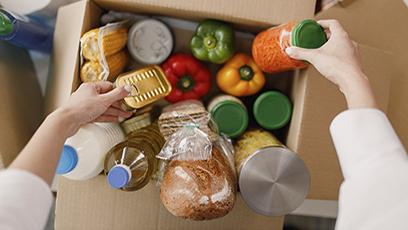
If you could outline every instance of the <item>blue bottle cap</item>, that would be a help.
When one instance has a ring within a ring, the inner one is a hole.
[[[66,174],[70,172],[76,167],[78,160],[78,156],[76,151],[72,146],[68,145],[64,145],[59,162],[57,168],[56,173],[59,174]]]
[[[124,187],[129,183],[131,176],[129,167],[125,165],[116,165],[110,169],[108,174],[107,177],[108,182],[110,186],[116,189],[119,189]]]

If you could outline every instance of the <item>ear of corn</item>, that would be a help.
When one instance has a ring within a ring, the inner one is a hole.
[[[100,37],[100,29],[98,28],[89,31],[82,36],[81,40],[81,44],[82,54],[85,59],[96,62],[101,59],[101,55],[104,55],[105,57],[110,56],[116,53],[125,47],[127,42],[128,37],[127,28],[118,28],[111,31],[107,32]],[[101,43],[103,47],[99,47],[98,40],[102,39]]]
[[[128,37],[127,29],[125,28],[120,28],[118,29],[113,31],[103,36],[102,45],[102,51],[106,57],[118,52],[118,51],[122,49],[126,46]]]
[[[93,82],[102,80],[102,76],[103,68],[100,64],[101,63],[97,62],[89,61],[91,62],[86,62],[82,67],[80,73],[81,80],[84,82]]]
[[[128,61],[128,56],[125,50],[116,53],[110,56],[106,57],[106,60],[108,67],[109,74],[106,80],[105,74],[103,74],[103,66],[98,62],[91,61],[87,62],[82,66],[80,75],[83,82],[91,82],[105,80],[114,81],[119,74],[123,72],[126,65]]]
[[[95,62],[99,60],[100,50],[98,44],[98,37],[99,29],[94,29],[87,32],[82,36],[81,41],[81,45],[82,55],[85,59],[90,60]]]
[[[126,65],[128,61],[128,55],[125,50],[120,51],[110,56],[106,57],[106,60],[108,64],[109,71],[109,75],[107,80],[112,81],[112,82],[115,81],[118,75],[123,72]]]

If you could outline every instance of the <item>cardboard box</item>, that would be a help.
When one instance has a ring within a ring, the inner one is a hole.
[[[88,30],[97,26],[100,15],[104,9],[112,9],[173,16],[195,20],[209,17],[232,22],[238,28],[248,28],[255,30],[294,19],[312,17],[315,1],[258,1],[254,4],[243,0],[237,2],[208,0],[199,2],[184,0],[170,1],[146,0],[116,1],[96,0],[76,3],[60,9],[58,16],[54,42],[54,73],[48,89],[46,111],[50,112],[66,100],[72,91],[79,85],[78,68],[79,63],[78,42],[81,35]],[[170,216],[158,200],[157,188],[151,185],[138,192],[126,193],[109,189],[101,175],[92,180],[84,182],[76,182],[61,178],[58,192],[56,212],[56,229],[127,229],[131,228],[154,229],[282,229],[283,218],[267,218],[256,214],[248,209],[239,198],[233,212],[223,218],[208,222],[189,222]],[[346,7],[335,6],[319,14],[317,18],[338,18],[353,38],[360,43],[362,62],[372,84],[381,108],[388,113],[404,143],[408,142],[408,127],[403,122],[403,111],[408,112],[408,104],[404,103],[406,80],[402,60],[408,60],[403,48],[407,48],[405,43],[398,51],[398,44],[402,44],[408,37],[406,31],[401,32],[402,21],[408,21],[406,9],[400,0],[387,1],[377,0],[357,0]],[[337,200],[339,187],[342,178],[336,155],[329,134],[329,125],[334,116],[346,108],[343,97],[336,87],[321,76],[314,68],[310,67],[293,79],[293,83],[289,88],[294,106],[294,110],[286,141],[287,146],[300,154],[310,171],[312,180],[309,198]]]
[[[6,42],[0,41],[0,123],[0,165],[8,166],[23,148],[39,125],[42,120],[43,114],[43,100],[40,87],[35,72],[34,66],[27,51],[9,44]]]
[[[381,109],[386,112],[404,145],[408,145],[408,124],[405,117],[408,112],[408,104],[406,100],[408,96],[408,72],[405,67],[408,59],[408,46],[407,42],[408,36],[408,28],[405,24],[408,20],[408,7],[400,0],[356,0],[348,2],[347,7],[337,5],[316,15],[316,19],[337,19],[348,32],[351,38],[359,44],[364,70],[369,78]],[[332,119],[347,106],[341,94],[334,85],[330,83],[312,67],[302,72],[300,80],[306,85],[302,103],[304,107],[299,130],[293,133],[299,135],[298,142],[290,144],[304,159],[311,173],[312,183],[308,198],[315,199],[337,200],[339,187],[343,179],[334,147],[331,142],[328,130]]]
[[[58,15],[54,41],[53,77],[48,84],[47,97],[47,112],[50,112],[66,100],[72,91],[76,89],[80,83],[78,72],[79,58],[78,51],[79,45],[78,41],[83,33],[99,25],[99,18],[104,8],[162,15],[169,15],[197,21],[207,17],[226,20],[232,23],[238,28],[250,28],[256,30],[275,24],[294,19],[298,19],[313,16],[314,0],[303,1],[295,0],[282,2],[278,1],[262,1],[258,4],[253,4],[254,12],[238,6],[247,3],[242,0],[242,4],[232,3],[228,1],[203,1],[198,5],[189,1],[84,1],[61,8]],[[225,217],[213,221],[199,222],[186,221],[171,215],[159,201],[157,188],[152,184],[140,191],[131,193],[116,191],[108,187],[103,176],[98,176],[92,180],[84,182],[76,182],[61,178],[58,190],[56,213],[56,229],[127,229],[135,227],[142,229],[245,229],[253,228],[258,229],[282,229],[283,223],[283,217],[270,218],[258,215],[246,207],[239,197],[234,211]],[[188,50],[187,43],[176,39],[178,44],[184,44],[184,47],[176,45],[176,50]],[[239,47],[249,52],[251,45],[241,43]],[[280,18],[269,18],[265,16],[273,12]],[[178,36],[188,40],[192,32],[186,36]],[[281,88],[288,88],[286,84],[281,84]]]

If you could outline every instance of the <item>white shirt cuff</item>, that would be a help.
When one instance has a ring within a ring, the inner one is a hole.
[[[346,110],[335,117],[330,127],[331,134],[338,156],[343,173],[345,179],[349,178],[361,165],[366,163],[379,157],[389,157],[405,159],[407,158],[404,148],[386,116],[382,111],[375,109],[354,109],[352,110]]]
[[[38,176],[24,170],[12,169],[8,169],[0,172],[0,229],[37,229],[42,230],[45,226],[53,200],[53,197],[50,188],[46,182]]]

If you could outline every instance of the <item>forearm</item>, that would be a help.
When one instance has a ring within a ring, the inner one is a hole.
[[[357,71],[350,71],[343,74],[344,75],[337,78],[341,79],[345,79],[339,85],[340,89],[345,96],[347,103],[349,109],[364,108],[377,108],[375,97],[370,85],[369,81],[365,74],[360,70]]]
[[[59,160],[61,150],[66,139],[75,127],[76,125],[74,121],[72,112],[59,109],[48,116],[34,135],[29,142],[10,166],[10,168],[16,168],[28,171],[40,177],[49,184],[51,184],[54,176],[57,164]]]

